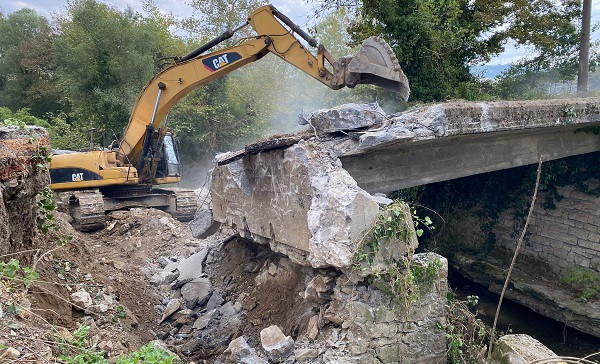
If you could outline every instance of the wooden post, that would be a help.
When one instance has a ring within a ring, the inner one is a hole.
[[[581,94],[586,94],[588,90],[589,57],[590,41],[590,34],[591,12],[592,3],[591,0],[583,0],[581,35],[580,41],[579,60],[577,91]]]

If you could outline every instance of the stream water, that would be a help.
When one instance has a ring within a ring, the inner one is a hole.
[[[560,356],[567,356],[582,357],[600,351],[600,339],[576,330],[567,326],[562,323],[543,316],[526,307],[504,298],[496,330],[502,333],[527,334],[541,342]],[[499,296],[490,292],[484,287],[464,278],[454,270],[449,271],[449,284],[459,299],[466,300],[467,295],[476,295],[480,298],[477,306],[478,316],[487,325],[491,327],[493,323]],[[588,359],[600,362],[600,354]]]

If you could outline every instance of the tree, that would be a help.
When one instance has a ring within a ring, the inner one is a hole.
[[[491,56],[501,53],[510,38],[519,45],[533,46],[536,56],[523,62],[523,66],[535,69],[547,69],[559,66],[570,67],[574,48],[577,43],[577,30],[572,22],[580,15],[578,0],[536,0],[532,1],[520,0],[507,1],[496,0],[365,0],[356,7],[360,19],[349,27],[355,43],[359,43],[369,35],[378,35],[384,37],[396,52],[401,65],[411,83],[413,99],[424,101],[441,100],[454,97],[464,97],[469,95],[470,85],[475,81],[468,68],[475,63],[489,60]]]
[[[60,107],[61,93],[57,87],[54,75],[54,62],[51,51],[51,45],[55,36],[46,18],[37,14],[34,10],[25,8],[5,16],[0,12],[0,106],[6,106],[13,110],[24,108],[29,108],[34,115],[40,117],[49,112],[56,112]]]
[[[183,163],[194,168],[187,168],[187,176],[204,172],[197,169],[204,169],[210,162],[215,153],[237,148],[264,135],[267,125],[262,115],[265,105],[260,103],[260,91],[256,92],[256,83],[261,81],[255,78],[247,84],[232,82],[232,78],[240,77],[253,66],[246,66],[222,78],[212,81],[187,95],[173,108],[170,118],[170,124],[179,139]],[[192,51],[200,45],[245,22],[249,13],[264,4],[265,0],[242,0],[230,2],[222,0],[193,0],[189,3],[195,10],[191,17],[181,22],[181,27],[188,32],[188,51]],[[215,47],[208,52],[232,45],[243,36],[249,35],[251,30],[248,26],[243,32]]]
[[[221,35],[224,31],[233,29],[246,21],[248,15],[259,7],[267,4],[267,0],[238,0],[234,1],[218,0],[191,0],[189,3],[195,10],[194,14],[189,18],[182,21],[182,26],[202,43]],[[232,41],[225,41],[223,45],[229,46],[232,45]]]
[[[118,134],[127,123],[135,101],[144,86],[152,77],[158,69],[165,54],[173,54],[178,50],[183,48],[183,43],[170,34],[168,21],[157,21],[156,11],[146,18],[129,9],[121,11],[94,0],[75,0],[69,4],[66,15],[58,18],[59,35],[54,43],[53,48],[58,67],[57,72],[61,85],[72,106],[69,116],[82,125],[92,125],[97,128],[111,130]],[[152,3],[147,3],[148,9],[152,11]]]

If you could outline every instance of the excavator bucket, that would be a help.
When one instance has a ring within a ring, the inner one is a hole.
[[[404,74],[394,53],[390,46],[382,39],[378,37],[372,36],[364,41],[355,57],[351,60],[347,67],[351,75],[358,78],[358,84],[372,84],[399,93],[401,98],[407,102],[410,91],[408,80]]]

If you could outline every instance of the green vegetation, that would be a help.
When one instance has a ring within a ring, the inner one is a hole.
[[[104,352],[98,350],[95,345],[89,345],[88,337],[90,326],[82,325],[72,333],[72,337],[69,341],[59,337],[59,350],[61,353],[58,358],[63,362],[69,364],[108,364],[109,360],[105,358]],[[130,353],[126,356],[122,355],[118,357],[116,363],[121,364],[147,363],[150,364],[166,364],[179,363],[175,355],[172,355],[161,349],[156,348],[151,342],[134,352]]]
[[[392,297],[393,301],[408,312],[412,303],[416,301],[421,293],[429,291],[437,279],[442,264],[439,259],[434,259],[424,264],[413,261],[414,248],[410,244],[413,219],[410,213],[410,208],[405,202],[397,201],[385,208],[374,226],[364,239],[355,255],[354,268],[367,276],[369,282]],[[407,244],[406,254],[401,256],[390,255],[387,248],[399,244]],[[424,220],[418,219],[414,220],[414,224],[423,224],[432,229],[431,220],[427,216]]]
[[[395,50],[401,65],[411,83],[413,99],[421,101],[437,101],[451,98],[480,99],[495,97],[539,97],[545,94],[544,88],[551,82],[572,79],[577,70],[576,56],[579,37],[577,28],[573,25],[580,16],[580,2],[573,0],[554,1],[542,0],[529,2],[517,1],[483,0],[470,1],[464,0],[364,0],[355,3],[356,21],[349,27],[353,42],[357,44],[370,35],[381,36],[389,42]],[[501,76],[499,84],[492,84],[480,81],[470,73],[470,66],[501,53],[509,42],[519,45],[525,45],[534,50],[535,56],[519,62]],[[328,3],[330,7],[343,5],[348,6],[348,2],[338,0]]]
[[[447,342],[447,351],[448,363],[455,364],[477,364],[482,362],[485,356],[486,350],[486,344],[489,340],[489,330],[481,320],[477,318],[477,313],[474,309],[478,302],[478,296],[468,296],[466,301],[457,300],[451,292],[447,297],[448,302],[446,309],[447,325],[438,322],[438,328],[444,331]]]
[[[566,276],[562,278],[563,283],[567,284],[574,288],[579,294],[582,301],[586,301],[600,297],[600,274],[597,272],[591,269],[579,266],[575,266],[569,270]]]
[[[35,272],[32,268],[28,267],[21,267],[19,260],[13,258],[6,262],[0,262],[0,282],[10,289],[16,289],[15,281],[21,283],[25,288],[29,288],[33,282],[35,280],[39,278],[39,273]]]

